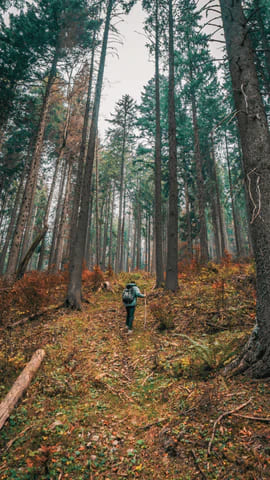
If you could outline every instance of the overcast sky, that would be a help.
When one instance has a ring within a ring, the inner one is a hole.
[[[154,74],[154,64],[150,61],[148,51],[145,45],[146,40],[143,34],[143,23],[145,15],[139,1],[132,9],[128,16],[124,16],[122,22],[117,24],[117,27],[123,37],[123,45],[116,45],[118,53],[118,57],[109,53],[107,57],[105,72],[105,79],[102,94],[102,98],[99,123],[99,131],[102,138],[104,138],[104,133],[108,126],[104,118],[110,118],[110,113],[114,111],[115,104],[124,94],[128,94],[138,102],[140,101],[140,95],[143,88]]]
[[[117,47],[118,57],[110,51],[107,56],[105,72],[105,79],[102,94],[99,123],[99,134],[104,140],[104,134],[109,124],[104,120],[110,117],[110,113],[114,111],[115,104],[124,94],[128,94],[138,102],[140,102],[141,93],[144,85],[154,76],[154,63],[150,59],[147,47],[145,45],[146,41],[143,30],[143,26],[145,15],[141,6],[141,2],[137,2],[128,15],[123,17],[123,21],[116,25],[122,37],[122,45],[110,44]],[[212,55],[218,58],[222,57],[220,50],[220,44],[214,43],[210,45]],[[200,8],[208,2],[205,0],[199,0]],[[207,20],[212,16],[211,11]],[[206,27],[208,31],[211,27]]]

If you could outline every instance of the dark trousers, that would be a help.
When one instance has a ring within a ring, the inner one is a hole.
[[[126,324],[129,329],[132,329],[132,327],[134,316],[135,310],[135,306],[129,306],[127,307],[126,308],[127,313],[126,320]]]

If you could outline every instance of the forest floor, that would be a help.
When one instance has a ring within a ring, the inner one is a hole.
[[[221,479],[265,480],[270,478],[270,424],[269,409],[270,393],[269,382],[253,380],[243,376],[231,378],[222,376],[222,368],[241,348],[254,326],[254,276],[251,265],[227,265],[203,269],[199,272],[179,275],[179,292],[171,294],[153,289],[155,279],[144,273],[135,273],[139,288],[148,294],[146,319],[143,299],[138,299],[133,332],[130,336],[125,329],[125,311],[121,301],[122,288],[129,277],[123,274],[112,280],[113,292],[94,292],[85,286],[85,296],[89,303],[84,303],[83,311],[55,310],[9,329],[2,325],[0,343],[0,400],[3,398],[35,350],[42,347],[46,352],[45,359],[26,393],[0,432],[0,479],[17,480],[39,479],[102,480],[125,479],[162,480]],[[64,299],[65,288],[59,286],[51,307]],[[12,322],[17,318],[13,311]]]

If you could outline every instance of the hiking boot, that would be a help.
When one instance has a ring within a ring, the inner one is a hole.
[[[128,329],[128,334],[132,334],[132,329]]]

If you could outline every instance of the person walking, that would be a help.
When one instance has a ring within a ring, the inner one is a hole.
[[[137,303],[137,298],[140,297],[145,299],[146,295],[142,294],[139,289],[135,282],[131,282],[126,285],[126,286],[123,292],[122,297],[123,302],[126,308],[126,326],[128,329],[128,333],[132,332],[133,323],[135,310]]]

